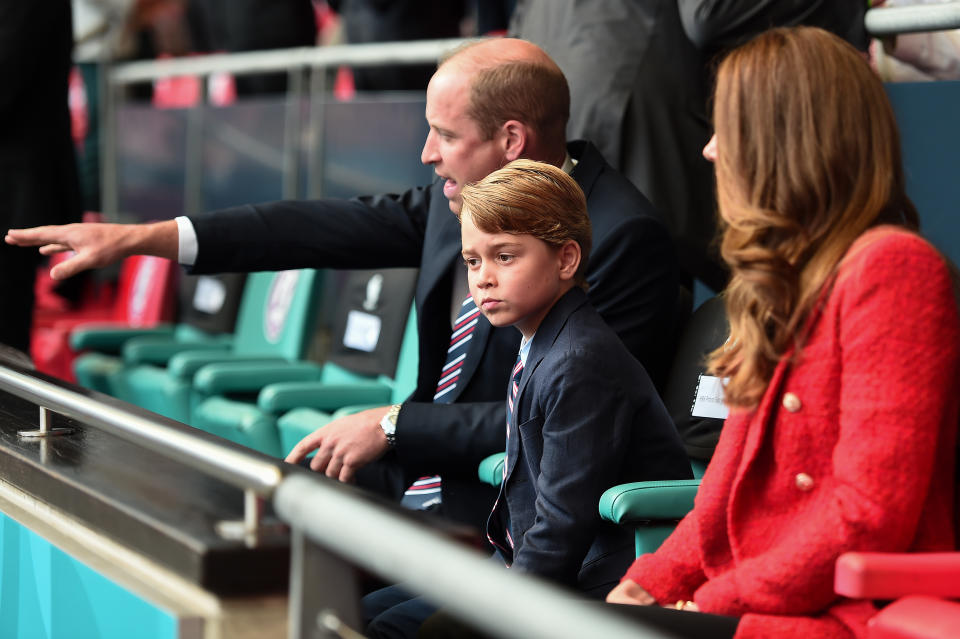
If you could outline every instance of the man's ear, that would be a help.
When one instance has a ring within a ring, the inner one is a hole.
[[[579,244],[573,240],[567,240],[558,250],[558,257],[560,261],[560,276],[561,280],[570,280],[574,279],[580,264],[581,258],[581,249]]]
[[[507,120],[500,128],[499,133],[501,140],[503,154],[507,163],[522,157],[531,138],[529,129],[526,124],[516,120]]]

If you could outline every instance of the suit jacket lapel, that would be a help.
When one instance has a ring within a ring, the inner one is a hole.
[[[430,222],[427,226],[431,233],[424,240],[423,255],[430,259],[424,259],[421,265],[421,276],[418,286],[417,294],[423,299],[432,293],[438,293],[441,298],[449,298],[449,290],[442,291],[437,289],[447,280],[455,260],[459,260],[461,249],[460,226],[455,216],[449,209],[448,201],[442,194],[442,190],[435,187],[432,189],[439,193],[433,193],[429,212]]]
[[[529,381],[555,342],[570,316],[574,311],[587,302],[586,292],[579,288],[573,288],[558,301],[541,323],[535,335],[521,375],[514,413],[512,419],[507,412],[511,427],[511,436],[507,442],[507,480],[512,473],[519,455],[520,437],[518,426],[530,417],[522,409],[524,393]]]
[[[568,152],[573,159],[577,160],[577,164],[571,173],[571,177],[575,179],[588,199],[599,175],[602,171],[605,163],[597,148],[587,141],[574,141],[567,144]]]

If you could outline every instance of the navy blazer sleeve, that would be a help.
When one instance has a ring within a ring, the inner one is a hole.
[[[398,195],[380,195],[343,200],[329,198],[305,201],[285,201],[237,207],[191,217],[198,239],[198,256],[191,272],[199,274],[217,272],[275,270],[298,268],[364,268],[419,267],[431,190],[421,186]]]

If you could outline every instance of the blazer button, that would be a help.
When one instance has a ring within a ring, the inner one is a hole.
[[[795,477],[795,484],[798,489],[805,492],[812,490],[814,486],[814,479],[809,475],[805,473],[798,473]]]
[[[798,396],[791,392],[788,392],[783,395],[782,402],[783,407],[788,411],[792,413],[798,412],[802,405]]]

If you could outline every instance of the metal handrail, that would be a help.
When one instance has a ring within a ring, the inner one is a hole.
[[[641,621],[633,621],[580,598],[548,582],[509,572],[476,551],[468,549],[440,533],[393,513],[371,501],[359,499],[331,483],[310,476],[298,474],[286,477],[276,491],[273,502],[278,516],[327,550],[388,580],[398,582],[459,617],[496,636],[537,637],[551,638],[596,636],[608,639],[651,639],[663,637],[662,633],[649,629]]]
[[[173,59],[124,63],[113,68],[110,73],[110,82],[117,85],[149,81],[165,77],[187,75],[207,75],[215,73],[247,74],[271,71],[287,71],[298,68],[328,68],[342,65],[359,66],[435,63],[444,54],[475,39],[450,38],[446,39],[279,49],[275,50],[208,55]]]
[[[867,10],[865,17],[865,25],[868,32],[874,36],[886,36],[907,33],[936,31],[960,28],[960,1],[950,3],[907,6],[883,7]]]
[[[3,364],[0,368],[0,389],[36,403],[40,408],[41,428],[46,418],[46,411],[52,411],[99,428],[213,476],[245,491],[245,536],[255,536],[260,513],[257,497],[270,497],[283,477],[278,465],[258,458],[254,456],[167,426],[163,417],[146,417],[45,380],[13,365]]]

